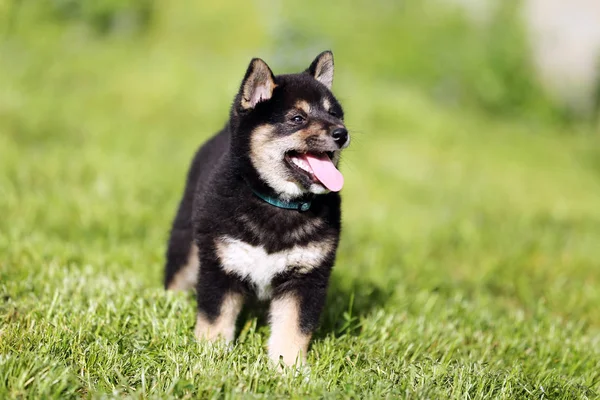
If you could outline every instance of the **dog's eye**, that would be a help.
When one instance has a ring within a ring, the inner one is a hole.
[[[328,113],[332,116],[336,118],[338,118],[338,113],[333,110],[329,110]]]
[[[291,120],[294,123],[299,124],[305,121],[305,118],[301,115],[296,115],[292,117]]]

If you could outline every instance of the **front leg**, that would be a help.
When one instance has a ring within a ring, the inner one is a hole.
[[[197,284],[197,320],[195,330],[195,335],[198,340],[216,341],[221,338],[230,343],[234,338],[236,320],[243,304],[243,295],[239,283],[236,279],[226,274],[215,259],[203,257]]]
[[[288,366],[305,362],[310,339],[317,327],[326,298],[326,290],[329,276],[329,272],[324,273],[312,273],[297,281],[286,282],[276,291],[270,307],[270,315],[271,335],[268,342],[268,351],[270,359],[278,365],[281,356],[284,364]]]

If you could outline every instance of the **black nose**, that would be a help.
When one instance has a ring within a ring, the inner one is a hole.
[[[347,142],[348,138],[348,131],[344,128],[335,128],[331,133],[331,134],[336,143],[341,147]]]

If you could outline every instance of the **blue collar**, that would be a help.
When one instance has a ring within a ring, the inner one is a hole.
[[[311,206],[311,200],[303,201],[286,201],[273,197],[262,194],[250,187],[254,194],[261,199],[266,202],[272,205],[280,208],[287,209],[297,210],[303,212],[308,211]]]

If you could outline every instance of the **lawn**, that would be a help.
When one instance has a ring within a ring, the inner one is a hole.
[[[338,397],[367,398],[599,398],[600,389],[600,135],[588,125],[547,119],[546,105],[531,105],[537,114],[489,111],[466,100],[463,106],[440,101],[425,84],[437,71],[413,84],[390,76],[394,63],[383,56],[391,40],[349,42],[306,10],[295,14],[293,8],[272,9],[257,1],[252,12],[231,6],[163,6],[148,32],[106,35],[91,34],[77,22],[45,20],[25,6],[17,14],[0,6],[0,16],[12,26],[0,40],[0,398],[133,397],[137,398]],[[237,339],[232,348],[197,343],[193,336],[195,302],[192,293],[166,293],[161,286],[166,237],[181,192],[188,164],[197,146],[223,125],[232,98],[251,56],[263,56],[279,74],[305,68],[322,47],[331,47],[337,59],[334,91],[343,103],[354,141],[343,159],[343,233],[322,324],[313,340],[306,369],[281,374],[270,367],[265,349],[268,331],[262,307],[246,310],[240,318]],[[275,35],[282,28],[273,20],[289,13],[290,26],[303,26],[307,35]],[[371,18],[374,8],[357,1],[353,22]],[[366,37],[385,37],[372,22]],[[309,41],[321,25],[324,39]],[[373,64],[360,57],[371,50]],[[419,72],[406,66],[406,77]]]

